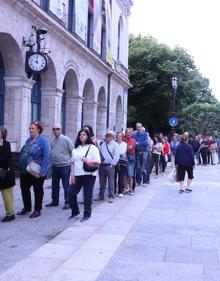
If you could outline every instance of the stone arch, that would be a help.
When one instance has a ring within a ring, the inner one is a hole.
[[[72,139],[74,139],[78,130],[81,125],[81,123],[79,127],[79,120],[78,116],[80,115],[79,112],[81,113],[81,106],[82,100],[79,96],[79,87],[78,78],[76,72],[72,69],[68,69],[64,77],[63,89],[64,91],[62,99],[62,105],[65,101],[65,121],[61,122],[61,124],[64,123],[65,134],[69,136]],[[61,114],[61,118],[62,120],[62,116]],[[63,110],[64,112],[64,107]]]
[[[11,35],[12,34],[4,33],[0,32],[0,50],[3,58],[5,69],[5,76],[8,77],[20,77],[25,76],[25,73],[24,60],[22,56],[22,53],[17,42],[16,41]]]
[[[121,131],[122,127],[123,119],[122,101],[121,96],[118,96],[116,104],[116,112],[115,127],[116,132]]]
[[[81,126],[88,125],[89,125],[93,127],[94,133],[96,130],[96,109],[97,105],[95,102],[95,94],[94,87],[93,83],[91,79],[87,79],[84,86],[83,92],[83,96],[82,115]]]
[[[45,89],[52,88],[57,88],[57,75],[54,63],[51,57],[49,57],[49,60],[48,67],[47,71],[41,74],[41,78],[42,88],[47,88]]]
[[[41,121],[43,122],[44,126],[44,133],[47,137],[51,136],[51,128],[54,122],[60,122],[62,96],[63,90],[57,88],[57,75],[55,66],[53,61],[51,57],[49,57],[49,61],[48,68],[45,72],[41,74]]]
[[[19,150],[28,135],[28,127],[30,120],[29,116],[30,108],[30,101],[31,89],[33,84],[32,80],[26,78],[24,58],[23,57],[22,52],[16,40],[12,35],[8,33],[0,32],[0,50],[2,58],[4,65],[4,82],[2,79],[4,86],[4,93],[3,91],[4,99],[3,104],[1,110],[5,111],[2,114],[3,118],[1,123],[4,123],[8,130],[8,139],[11,143],[12,151]]]
[[[106,129],[107,108],[106,103],[107,101],[106,96],[106,92],[104,87],[101,87],[98,94],[97,105],[97,109],[96,126],[96,135],[98,139],[102,139],[104,136]]]

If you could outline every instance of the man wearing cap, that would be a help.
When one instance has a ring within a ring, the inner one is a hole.
[[[71,158],[72,156],[73,144],[70,138],[62,134],[61,125],[58,123],[54,124],[52,129],[53,131],[54,137],[50,144],[51,146],[52,173],[52,201],[44,206],[49,207],[59,206],[59,201],[60,179],[62,180],[62,184],[64,189],[64,196],[65,204],[63,209],[69,209],[69,188],[70,168]]]
[[[111,130],[107,130],[106,134],[105,135],[105,139],[100,145],[100,151],[103,157],[103,160],[100,166],[99,171],[100,190],[99,195],[99,200],[104,200],[104,195],[106,187],[107,179],[108,181],[108,193],[109,203],[113,203],[114,201],[114,185],[115,167],[117,164],[119,160],[119,149],[118,145],[114,140],[114,132]]]

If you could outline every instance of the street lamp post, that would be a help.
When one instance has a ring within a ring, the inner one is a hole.
[[[170,115],[169,123],[171,127],[171,134],[174,135],[175,133],[175,125],[176,127],[178,123],[178,119],[176,117],[177,113],[176,115],[176,100],[177,86],[178,88],[177,81],[177,77],[173,76],[171,80],[172,84],[173,93],[172,96],[172,111]]]
[[[177,82],[177,77],[172,77],[171,82],[172,80],[173,95],[173,109],[172,107],[173,113],[174,118],[176,115],[176,94],[178,85]]]

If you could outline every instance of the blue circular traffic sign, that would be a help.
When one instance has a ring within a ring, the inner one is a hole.
[[[169,125],[173,127],[176,127],[178,124],[178,119],[174,117],[171,117],[169,120]]]

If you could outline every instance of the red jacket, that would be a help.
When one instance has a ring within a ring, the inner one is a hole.
[[[168,155],[170,150],[170,146],[169,143],[165,143],[163,146],[163,155]]]

